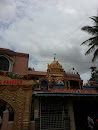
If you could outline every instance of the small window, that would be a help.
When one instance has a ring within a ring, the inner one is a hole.
[[[46,80],[42,80],[44,81],[41,81],[41,90],[48,90],[48,82]]]
[[[0,57],[0,70],[4,71],[8,71],[9,69],[9,63],[8,59],[4,57]]]

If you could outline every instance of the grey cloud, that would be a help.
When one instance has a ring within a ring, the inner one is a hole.
[[[4,0],[0,5],[0,18],[2,15],[2,19],[0,19],[0,23],[1,22],[5,24],[9,24],[9,26],[4,28],[1,24],[0,29],[0,38],[1,36],[0,45],[1,47],[5,47],[11,49],[15,48],[14,49],[14,51],[29,53],[32,58],[30,59],[29,66],[33,67],[36,69],[34,70],[46,71],[47,69],[47,63],[51,63],[53,61],[54,53],[56,53],[56,57],[58,61],[62,64],[65,71],[68,71],[71,67],[75,67],[75,71],[80,73],[81,75],[85,77],[85,81],[87,80],[90,74],[89,73],[89,68],[93,64],[89,63],[85,62],[90,62],[92,58],[92,54],[88,56],[85,56],[85,51],[89,48],[86,46],[80,46],[81,43],[85,40],[90,37],[89,35],[81,31],[81,26],[79,25],[89,25],[93,24],[91,20],[89,20],[89,16],[98,14],[97,13],[98,1],[96,0],[85,0],[87,1],[81,0],[53,0],[55,1],[49,0],[27,0],[29,1],[21,0],[22,1],[16,0],[15,1],[9,0]],[[5,11],[4,9],[5,6]]]

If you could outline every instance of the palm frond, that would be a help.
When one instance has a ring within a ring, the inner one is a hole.
[[[98,29],[98,28],[97,24],[96,26],[91,26],[94,28]]]
[[[96,35],[96,34],[98,31],[98,30],[97,30],[94,28],[90,26],[85,26],[81,29],[84,31],[90,33],[88,34]]]
[[[94,21],[94,26],[85,26],[80,29],[94,36],[90,38],[85,41],[81,45],[86,44],[86,43],[90,43],[88,45],[90,47],[85,54],[86,55],[92,52],[92,51],[95,51],[93,56],[92,62],[94,62],[98,58],[98,16],[92,16],[92,17],[90,17]],[[97,51],[96,48],[97,48]],[[96,50],[96,51],[95,50]]]
[[[98,24],[98,16],[92,16],[94,17],[90,17],[95,23],[95,25]]]
[[[94,37],[96,38],[94,39],[90,42],[88,46],[89,46],[93,45],[98,46],[98,37]]]
[[[94,53],[94,55],[92,61],[93,63],[98,57],[98,48]]]
[[[96,37],[91,37],[93,38],[90,38],[82,43],[81,45],[85,44],[94,40]]]
[[[86,55],[90,54],[95,48],[97,46],[94,45],[92,46],[91,46],[85,54]]]

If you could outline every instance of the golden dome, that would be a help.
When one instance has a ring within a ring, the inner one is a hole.
[[[56,61],[54,56],[54,61],[50,64],[48,64],[47,75],[48,79],[51,80],[54,76],[55,81],[57,79],[62,79],[64,71],[61,64],[57,61]],[[52,76],[53,76],[53,77],[52,78]]]
[[[48,63],[48,69],[53,68],[57,68],[62,69],[62,65],[60,65],[58,61],[55,60],[55,56],[54,59],[54,61],[49,65]]]
[[[63,74],[64,71],[61,64],[57,61],[56,61],[54,56],[54,61],[49,65],[48,63],[48,69],[47,70],[48,74],[54,74],[52,75],[57,74]]]

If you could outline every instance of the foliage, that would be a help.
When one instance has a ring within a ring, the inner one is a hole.
[[[28,70],[35,71],[35,69],[30,67],[29,66]]]
[[[92,16],[94,17],[90,17],[94,22],[94,26],[86,26],[82,27],[82,30],[86,32],[87,32],[92,35],[92,37],[82,43],[81,45],[86,44],[88,44],[88,47],[90,47],[85,54],[86,55],[91,54],[89,53],[94,52],[92,60],[92,62],[96,61],[96,60],[98,57],[98,16]]]
[[[90,80],[95,80],[95,75],[98,74],[98,72],[97,67],[92,66],[88,69],[91,69],[91,76]]]
[[[13,79],[17,79],[30,80],[32,79],[32,77],[28,75],[21,75],[10,72],[0,71],[0,75],[2,76],[6,76],[12,78]]]

